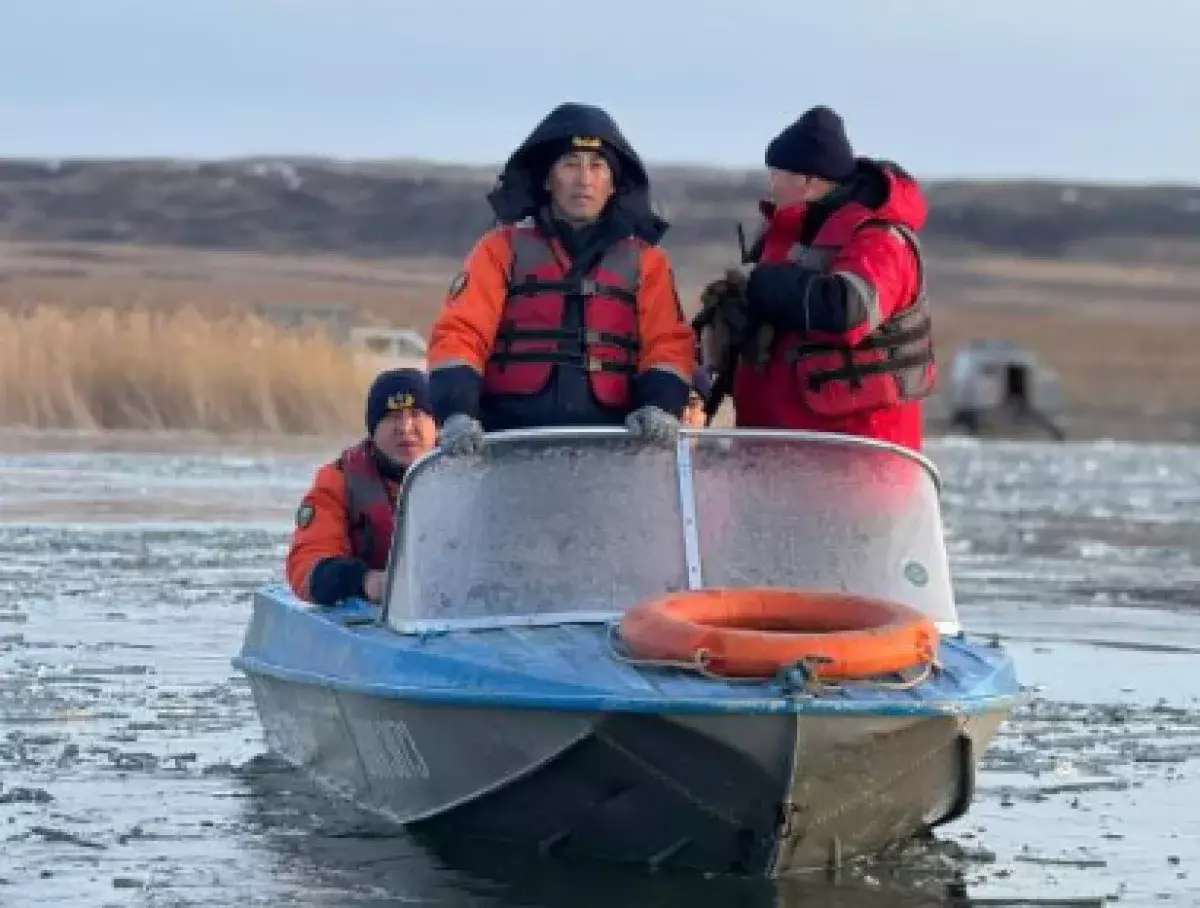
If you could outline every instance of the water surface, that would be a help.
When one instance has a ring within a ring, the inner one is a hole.
[[[313,794],[295,774],[266,757],[248,688],[228,662],[239,647],[253,588],[280,578],[291,516],[317,462],[313,454],[19,452],[0,458],[0,906],[230,905],[365,906],[410,904],[473,905],[850,906],[939,904],[955,877],[979,900],[1120,898],[1122,904],[1200,904],[1200,813],[1200,753],[1200,450],[1105,444],[1042,445],[945,441],[930,448],[946,479],[944,503],[961,616],[972,631],[1000,634],[1013,651],[1030,698],[986,754],[974,808],[930,846],[912,846],[898,864],[850,869],[839,883],[657,877],[604,867],[530,864],[493,852],[437,851]]]

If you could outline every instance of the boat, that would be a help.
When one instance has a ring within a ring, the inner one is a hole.
[[[382,603],[313,607],[275,584],[256,591],[241,652],[233,662],[248,677],[267,747],[333,795],[377,816],[433,836],[504,843],[536,854],[641,864],[654,869],[781,876],[880,851],[960,817],[970,808],[979,758],[1020,697],[1012,659],[996,641],[970,637],[960,625],[945,547],[936,467],[920,454],[887,443],[828,433],[729,429],[685,430],[675,445],[644,443],[618,427],[523,429],[490,434],[479,456],[425,455],[407,471]],[[797,659],[762,677],[737,676],[711,659],[665,658],[638,648],[632,615],[661,614],[664,603],[769,595],[894,604],[934,630],[925,666],[868,677],[829,679],[818,660]]]

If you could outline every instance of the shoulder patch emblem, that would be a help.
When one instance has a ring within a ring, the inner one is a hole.
[[[311,502],[305,501],[301,503],[296,514],[296,524],[299,529],[307,529],[312,523],[315,517],[315,507]]]
[[[448,289],[448,298],[452,300],[457,299],[467,287],[469,280],[468,272],[464,270],[455,275]]]

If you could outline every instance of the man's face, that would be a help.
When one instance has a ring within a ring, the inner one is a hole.
[[[378,424],[372,436],[372,440],[378,450],[398,465],[406,467],[423,454],[431,450],[436,445],[436,426],[433,417],[419,409],[406,408],[389,412]]]
[[[825,194],[829,185],[825,180],[768,167],[768,180],[772,199],[778,207],[784,208],[806,204],[815,201]]]
[[[545,184],[557,212],[566,220],[573,223],[590,223],[598,219],[605,206],[614,193],[613,173],[608,163],[597,151],[572,151],[562,156],[552,165]]]

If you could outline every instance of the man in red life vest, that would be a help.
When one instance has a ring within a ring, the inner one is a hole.
[[[814,107],[772,141],[766,153],[772,200],[760,205],[767,223],[746,259],[754,265],[742,287],[726,279],[709,286],[725,293],[732,285],[751,325],[743,336],[743,351],[768,328],[767,342],[757,363],[753,352],[742,354],[731,378],[737,426],[837,432],[888,441],[919,451],[923,443],[923,399],[932,392],[936,373],[918,232],[926,222],[927,203],[917,182],[896,164],[855,157],[839,116],[827,107]]]
[[[470,453],[481,449],[484,431],[547,426],[624,425],[637,435],[669,443],[677,434],[695,364],[692,334],[682,313],[669,260],[657,243],[668,225],[650,211],[648,174],[638,156],[607,112],[589,105],[564,103],[548,114],[507,161],[495,190],[488,197],[500,223],[476,244],[454,282],[431,332],[428,354],[432,403],[446,453]]]
[[[396,501],[407,466],[434,446],[436,433],[425,374],[417,369],[398,369],[381,373],[370,387],[366,405],[366,438],[317,470],[312,487],[303,498],[296,515],[296,526],[285,566],[289,584],[297,596],[320,605],[331,605],[353,596],[379,603],[392,542]]]

